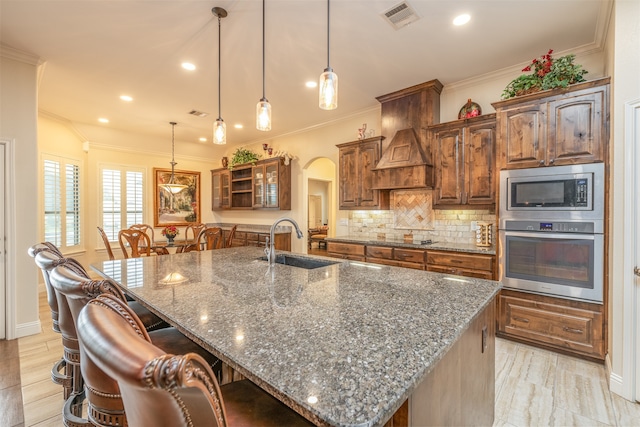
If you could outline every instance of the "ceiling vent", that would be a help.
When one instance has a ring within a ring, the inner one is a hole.
[[[420,18],[412,7],[405,1],[403,1],[386,11],[382,14],[383,18],[392,25],[393,28],[397,30],[411,23],[416,21]]]
[[[191,110],[188,114],[193,115],[199,117],[204,117],[208,116],[208,113],[203,112],[195,110]]]

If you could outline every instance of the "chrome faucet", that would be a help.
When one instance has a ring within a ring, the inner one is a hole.
[[[265,253],[270,266],[274,266],[276,261],[276,257],[274,245],[274,234],[276,226],[283,221],[287,221],[294,225],[298,239],[302,239],[303,234],[298,225],[296,221],[292,219],[287,217],[283,217],[275,221],[272,225],[270,229],[270,234],[266,241],[265,248]]]

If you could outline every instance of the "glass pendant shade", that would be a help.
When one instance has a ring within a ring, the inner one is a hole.
[[[271,106],[269,102],[264,97],[257,103],[256,110],[256,128],[261,131],[271,131]]]
[[[332,110],[338,108],[338,75],[330,68],[326,68],[319,78],[319,108],[326,110]]]
[[[226,144],[226,125],[224,121],[219,117],[213,125],[213,136],[214,134],[213,143],[220,145]]]

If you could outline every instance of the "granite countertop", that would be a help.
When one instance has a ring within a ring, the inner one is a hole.
[[[272,268],[258,258],[264,254],[260,248],[239,247],[219,250],[132,259],[106,261],[91,266],[103,276],[113,278],[135,298],[270,393],[318,425],[343,426],[380,426],[393,414],[468,327],[470,323],[494,298],[500,287],[500,282],[314,256],[294,256],[334,262],[327,266],[310,270],[277,264]],[[172,284],[170,278],[183,277]]]
[[[355,243],[367,245],[387,246],[417,249],[426,249],[450,251],[496,255],[495,246],[487,247],[480,247],[470,244],[466,244],[443,242],[438,242],[436,238],[432,244],[422,244],[418,239],[410,243],[401,238],[396,238],[374,239],[363,236],[351,235],[346,236],[328,237],[324,240],[345,243]]]

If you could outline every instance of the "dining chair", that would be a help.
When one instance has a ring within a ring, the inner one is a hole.
[[[228,235],[227,236],[224,247],[227,248],[233,247],[232,246],[233,238],[234,238],[237,227],[237,225],[234,225],[230,230]]]
[[[130,258],[138,258],[142,256],[151,256],[151,242],[149,236],[145,233],[139,230],[127,229],[119,230],[118,236],[118,240],[125,259]]]
[[[104,231],[102,227],[98,226],[97,227],[98,231],[103,241],[105,248],[106,248],[109,259],[110,260],[114,260],[115,258],[107,235]]]
[[[128,319],[126,311],[119,308],[120,302],[105,294],[89,302],[81,311],[78,321],[78,334],[82,343],[83,355],[87,357],[107,375],[117,381],[129,425],[143,427],[163,425],[179,427],[193,426],[244,427],[309,426],[313,425],[305,419],[248,380],[237,381],[221,386],[206,361],[200,355],[193,353],[178,355],[169,353],[150,342],[144,335],[144,331]]]
[[[205,229],[207,227],[206,224],[200,223],[196,223],[192,224],[189,224],[185,229],[185,242],[196,241],[201,231]],[[189,236],[191,233],[192,237],[190,239]]]
[[[206,250],[221,249],[223,242],[222,229],[218,227],[208,227],[201,231],[195,243],[185,246],[183,252],[199,251]]]
[[[108,280],[92,280],[84,278],[62,264],[51,271],[51,279],[54,287],[65,299],[73,318],[77,333],[78,318],[82,309],[93,299],[102,296],[111,307],[115,307],[140,335],[164,351],[173,353],[192,352],[199,354],[219,370],[220,361],[201,347],[172,327],[147,332],[144,324],[126,301],[122,292],[114,281]],[[102,427],[118,427],[127,425],[126,416],[117,383],[93,363],[91,359],[84,354],[83,343],[79,341],[80,356],[79,361],[84,387],[84,392],[67,400],[63,412],[64,420],[72,420],[76,425],[78,421],[71,408],[86,399],[87,403],[86,417],[89,424]]]
[[[135,230],[140,231],[144,233],[149,237],[151,244],[150,250],[155,253],[159,255],[168,255],[169,253],[167,249],[163,247],[154,247],[153,245],[155,242],[155,233],[153,227],[147,224],[134,224],[129,227],[130,230]]]

